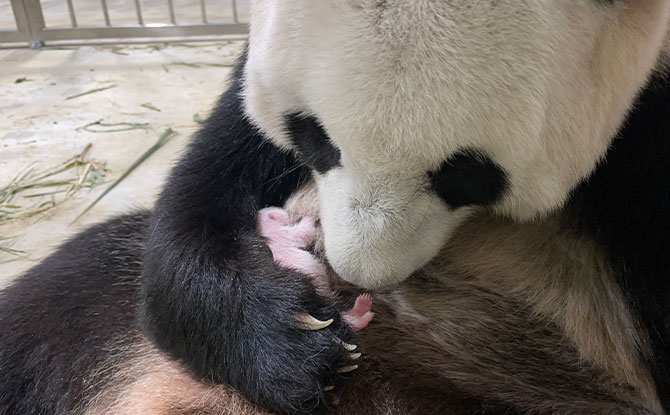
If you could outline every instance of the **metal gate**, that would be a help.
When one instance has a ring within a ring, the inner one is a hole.
[[[208,15],[206,0],[192,0],[185,9],[176,7],[177,0],[127,0],[128,11],[132,11],[132,22],[127,22],[128,14],[118,22],[111,16],[108,0],[49,0],[40,2],[40,0],[0,0],[0,3],[10,1],[15,27],[5,27],[9,18],[0,7],[0,14],[5,14],[5,25],[0,19],[0,47],[9,44],[38,48],[50,42],[85,42],[117,39],[156,40],[170,38],[177,40],[222,36],[247,35],[246,10],[240,10],[240,4],[248,6],[245,0],[210,0],[210,4],[218,7],[225,6],[228,12],[226,16],[215,19]],[[93,24],[80,22],[76,7],[78,1],[86,4],[89,20],[92,14],[100,21]],[[53,24],[48,19],[51,7],[64,6],[67,10],[67,18]],[[149,22],[143,8],[148,8],[155,12],[160,9],[164,16]],[[179,15],[185,11],[191,15],[191,22],[182,22]],[[192,17],[197,14],[197,21]]]

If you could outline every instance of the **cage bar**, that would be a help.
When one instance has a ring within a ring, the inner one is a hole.
[[[209,23],[205,0],[198,0],[202,22],[194,24],[177,24],[174,0],[166,0],[169,16],[169,22],[145,24],[140,0],[133,0],[138,24],[111,24],[108,0],[100,0],[101,12],[104,18],[104,24],[82,27],[78,23],[72,0],[65,0],[68,10],[71,26],[61,27],[46,27],[40,0],[10,0],[16,24],[16,30],[0,30],[0,43],[18,43],[35,48],[43,46],[45,42],[59,42],[63,44],[79,44],[83,41],[90,43],[118,43],[120,39],[134,39],[144,42],[149,42],[167,39],[182,41],[191,39],[195,40],[220,36],[245,36],[249,33],[247,23],[239,23],[239,12],[237,0],[231,0],[233,18],[234,22],[218,23]]]
[[[105,26],[110,27],[111,27],[111,23],[108,10],[107,1],[105,0],[101,0],[102,9],[105,23]]]
[[[137,19],[139,25],[144,26],[144,24],[141,7],[140,2],[140,0],[136,0],[134,1]]]
[[[232,6],[233,16],[233,20],[235,23],[239,23],[239,20],[237,6],[237,0],[231,0]]]
[[[174,11],[173,0],[167,0],[170,21],[174,26],[176,23],[175,13]]]
[[[71,23],[71,26],[74,28],[78,27],[78,25],[74,9],[72,2],[72,0],[67,0],[67,6]]]
[[[199,0],[201,13],[201,19],[203,23],[207,24],[207,16],[206,11],[205,0]]]

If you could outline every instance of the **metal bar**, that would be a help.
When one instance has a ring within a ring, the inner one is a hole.
[[[121,38],[149,38],[172,37],[207,36],[248,35],[248,24],[209,24],[207,25],[193,25],[175,26],[171,25],[159,26],[131,26],[109,27],[92,27],[88,28],[82,27],[71,29],[53,29],[47,28],[42,33],[42,39],[46,41],[75,40]]]
[[[144,22],[143,20],[140,2],[140,0],[136,0],[134,1],[137,18],[137,20],[139,25],[144,26]]]
[[[237,6],[237,1],[235,0],[231,0],[232,2],[233,20],[235,23],[239,23],[238,13]]]
[[[105,24],[108,27],[112,26],[111,25],[108,8],[106,0],[101,0],[102,10],[103,8],[103,13]],[[69,1],[71,0],[67,0]]]
[[[170,21],[172,24],[176,24],[175,13],[174,11],[173,0],[167,0],[169,13],[170,19]]]
[[[199,3],[200,3],[201,17],[203,23],[207,24],[207,16],[206,11],[205,0],[200,0]]]
[[[177,37],[172,36],[166,37],[146,38],[109,38],[70,40],[62,40],[48,41],[50,47],[71,47],[94,46],[131,45],[149,45],[157,43],[184,42],[194,43],[199,42],[228,41],[234,40],[237,41],[243,41],[248,38],[248,34],[234,34],[230,35],[213,35]],[[0,44],[0,50],[7,49],[13,49],[25,47],[26,45]],[[21,43],[27,43],[24,39]],[[226,64],[221,65],[228,66]]]
[[[11,0],[11,4],[16,25],[17,31],[23,34],[26,38],[30,38],[30,27],[26,13],[23,4],[22,0]]]
[[[13,31],[9,30],[11,31],[0,31],[0,43],[21,42],[27,42],[27,40],[26,36],[21,33],[17,31]]]
[[[30,48],[38,48],[43,45],[41,35],[45,27],[44,18],[39,0],[11,0],[11,3],[17,27],[17,31],[24,35],[29,42]]]
[[[72,2],[72,0],[67,0],[67,5],[70,19],[72,28],[76,28],[78,26],[74,8]]]

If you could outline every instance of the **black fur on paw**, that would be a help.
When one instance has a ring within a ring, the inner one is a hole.
[[[239,254],[236,259],[216,264],[200,264],[188,271],[201,273],[182,280],[179,290],[162,291],[151,287],[151,283],[145,280],[143,323],[158,346],[182,362],[203,380],[230,385],[252,402],[266,408],[284,413],[307,413],[326,403],[326,390],[331,386],[338,386],[354,367],[360,355],[352,352],[355,348],[353,334],[340,316],[340,309],[335,299],[318,295],[309,277],[281,267],[273,262],[272,255],[262,239],[254,234],[238,239]],[[217,271],[216,277],[207,274]],[[184,291],[194,291],[186,295]]]
[[[348,370],[355,365],[351,352],[353,335],[341,317],[339,308],[333,299],[320,296],[316,293],[310,279],[296,272],[259,260],[253,272],[267,275],[266,283],[256,287],[255,300],[251,300],[244,306],[239,341],[233,353],[239,361],[237,374],[231,371],[230,384],[248,398],[262,406],[283,412],[294,413],[310,412],[326,402],[325,389],[339,384],[346,375],[342,370]]]

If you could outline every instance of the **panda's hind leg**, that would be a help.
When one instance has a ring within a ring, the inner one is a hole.
[[[116,362],[111,361],[106,369],[119,373],[98,396],[91,400],[83,415],[133,415],[137,414],[148,415],[269,415],[269,412],[248,402],[228,386],[208,384],[196,379],[181,366],[156,349],[146,338],[142,338]]]

